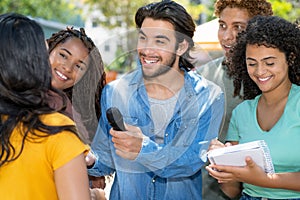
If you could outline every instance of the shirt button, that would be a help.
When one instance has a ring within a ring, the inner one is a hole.
[[[155,179],[153,177],[152,182],[155,183]]]
[[[165,136],[168,137],[168,133],[166,133]]]

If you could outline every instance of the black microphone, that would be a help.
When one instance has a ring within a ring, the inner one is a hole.
[[[121,113],[118,108],[115,107],[111,107],[107,109],[106,114],[109,124],[111,125],[114,130],[119,131],[126,131],[123,120],[123,117]]]

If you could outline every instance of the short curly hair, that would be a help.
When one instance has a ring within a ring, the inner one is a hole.
[[[279,17],[273,16],[257,16],[248,21],[248,25],[245,31],[240,33],[237,38],[237,44],[230,53],[229,65],[230,73],[234,80],[234,96],[239,96],[245,99],[253,99],[262,92],[248,74],[246,62],[246,49],[247,45],[262,45],[269,48],[275,48],[284,53],[289,69],[288,73],[290,81],[294,84],[300,85],[300,27],[296,23],[292,23]],[[243,87],[243,95],[240,95],[241,91]]]
[[[227,7],[234,8],[238,8],[245,9],[247,10],[250,17],[251,18],[258,15],[270,16],[273,15],[272,7],[271,3],[266,1],[267,0],[217,0],[214,5],[215,9],[214,13],[216,17],[219,17],[222,11]]]

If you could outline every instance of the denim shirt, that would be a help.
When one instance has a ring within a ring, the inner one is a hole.
[[[180,93],[175,108],[173,116],[168,124],[164,134],[164,144],[159,144],[155,143],[154,127],[152,119],[147,95],[142,76],[141,67],[104,87],[101,100],[102,114],[99,123],[97,132],[91,145],[92,151],[96,154],[97,159],[93,167],[88,170],[89,174],[95,176],[101,176],[110,174],[115,172],[115,177],[109,198],[115,200],[120,199],[124,200],[133,199],[174,199],[202,199],[202,182],[201,167],[206,163],[206,151],[209,145],[210,140],[217,137],[222,118],[224,111],[224,95],[219,87],[192,71],[184,73],[184,88]],[[142,147],[136,159],[134,160],[127,160],[116,155],[109,131],[111,127],[108,122],[105,113],[110,106],[118,107],[124,118],[125,123],[139,127],[142,131],[144,135]]]

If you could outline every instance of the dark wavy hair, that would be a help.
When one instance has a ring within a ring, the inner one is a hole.
[[[44,41],[45,41],[43,30],[36,22],[22,15],[14,13],[0,14],[0,42],[1,46],[0,51],[0,118],[0,166],[17,159],[21,155],[26,140],[34,141],[33,139],[37,137],[43,137],[60,132],[63,130],[67,130],[71,131],[77,135],[75,126],[49,126],[43,123],[39,118],[41,114],[53,113],[54,111],[49,105],[50,98],[49,91],[58,95],[63,99],[66,100],[61,92],[51,88],[51,75],[48,52]],[[22,134],[22,142],[19,147],[15,147],[11,144],[10,139],[13,131],[16,127],[20,127],[20,134]],[[36,130],[43,132],[43,135],[37,133]]]
[[[248,75],[246,63],[246,49],[247,45],[262,45],[268,48],[275,48],[284,53],[288,64],[289,70],[288,72],[290,81],[295,84],[300,85],[300,29],[298,25],[287,21],[279,17],[271,16],[256,16],[250,20],[245,31],[239,34],[237,38],[237,43],[234,49],[231,51],[229,63],[230,73],[234,80],[234,96],[240,96],[244,99],[252,99],[261,93],[261,91]],[[242,89],[243,94],[240,94]]]
[[[235,8],[246,9],[250,17],[251,18],[258,15],[262,15],[269,16],[273,15],[272,7],[271,3],[265,0],[217,0],[214,5],[215,9],[216,10],[214,12],[215,16],[219,17],[221,13],[226,7]]]
[[[101,108],[100,103],[101,93],[103,88],[106,84],[106,75],[104,70],[104,66],[101,55],[98,49],[90,37],[89,38],[82,27],[78,30],[71,27],[67,27],[67,28],[58,32],[53,34],[47,41],[49,49],[49,53],[58,45],[67,41],[72,38],[79,38],[88,50],[89,56],[88,69],[80,80],[72,87],[65,89],[64,91],[70,99],[75,110],[81,115],[81,119],[83,123],[88,131],[91,139],[95,133],[97,127],[98,121],[101,115]]]
[[[151,3],[138,9],[135,16],[135,21],[137,28],[141,28],[143,22],[145,18],[151,18],[155,20],[162,20],[167,21],[173,25],[176,32],[177,45],[185,40],[187,41],[189,45],[187,51],[180,57],[179,61],[180,67],[181,67],[188,71],[195,67],[188,61],[192,58],[190,55],[190,50],[194,47],[194,43],[192,39],[194,35],[195,29],[195,24],[191,16],[187,12],[184,7],[177,3],[169,0],[159,2]]]

